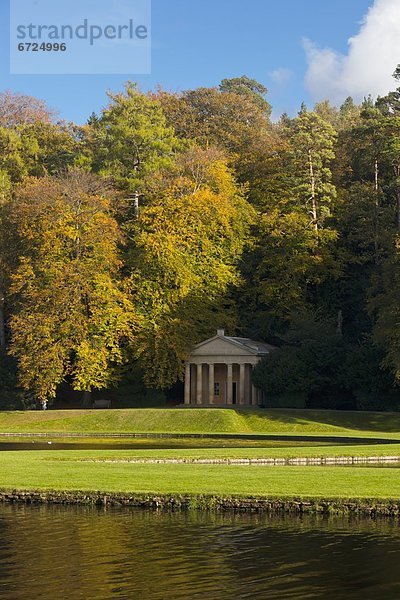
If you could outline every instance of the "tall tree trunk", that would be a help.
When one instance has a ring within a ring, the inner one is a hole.
[[[318,231],[317,210],[316,202],[315,185],[314,166],[313,168],[312,154],[311,149],[308,150],[309,164],[310,179],[311,191],[311,212],[313,219],[313,227],[316,232]]]

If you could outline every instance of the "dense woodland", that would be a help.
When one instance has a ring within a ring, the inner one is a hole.
[[[87,404],[90,391],[120,389],[120,397],[135,390],[145,399],[153,397],[147,390],[164,390],[178,399],[184,361],[194,343],[213,335],[217,327],[224,327],[230,334],[265,340],[280,348],[256,368],[255,384],[266,391],[271,405],[396,410],[400,403],[400,88],[375,102],[368,98],[358,106],[349,97],[339,109],[323,101],[310,108],[303,105],[295,119],[285,115],[272,123],[266,88],[246,76],[223,80],[219,87],[196,89],[177,94],[159,90],[145,94],[130,82],[122,93],[109,93],[109,105],[82,126],[60,121],[41,100],[6,91],[0,94],[0,408],[29,408],[61,397],[66,388],[77,391]],[[400,67],[395,71],[393,88],[400,79]]]

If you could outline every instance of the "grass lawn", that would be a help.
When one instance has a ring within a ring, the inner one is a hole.
[[[254,448],[243,447],[195,448],[163,448],[147,450],[105,450],[65,450],[43,451],[50,459],[65,461],[97,461],[114,460],[112,461],[159,459],[241,459],[264,458],[290,458],[313,457],[337,457],[400,456],[400,444],[384,444],[380,445],[332,446],[297,446]]]
[[[400,495],[400,470],[395,468],[363,467],[272,467],[250,466],[152,464],[148,465],[123,463],[85,462],[76,461],[83,456],[71,450],[66,453],[50,452],[4,452],[0,454],[0,489],[76,490],[114,492],[146,492],[162,494],[173,493],[231,495],[254,495],[276,497],[339,498],[387,498],[398,499]],[[59,458],[66,460],[53,460]]]
[[[85,449],[83,440],[78,440],[84,449],[0,451],[0,488],[9,489],[123,492],[165,494],[169,493],[231,495],[254,495],[274,497],[335,498],[400,498],[400,469],[393,467],[282,467],[184,464],[136,464],[123,462],[130,459],[175,458],[266,458],[357,456],[400,456],[400,414],[306,410],[194,409],[151,409],[0,412],[0,433],[13,432],[24,434],[37,432],[78,433],[91,434],[94,438],[85,442],[105,442],[101,450]],[[263,435],[264,439],[232,440],[187,439],[129,440],[130,449],[118,449],[119,444],[126,444],[128,440],[118,440],[117,449],[108,447],[101,433],[196,434],[241,434],[248,436]],[[367,443],[372,438],[387,440],[384,444]],[[337,443],[339,438],[345,438],[346,445]],[[286,440],[269,438],[286,435]]]
[[[255,434],[316,435],[341,435],[359,437],[380,437],[400,439],[400,413],[384,413],[316,410],[276,409],[201,409],[193,408],[182,409],[176,408],[166,409],[157,408],[153,409],[129,409],[48,411],[0,412],[0,433],[4,432],[26,433],[30,432],[101,433],[153,433],[242,434]]]

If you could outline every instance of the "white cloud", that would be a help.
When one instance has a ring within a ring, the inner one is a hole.
[[[330,48],[319,48],[311,41],[307,39],[303,41],[308,63],[308,67],[305,77],[305,85],[315,100],[329,99],[336,103],[340,103],[348,96],[352,96],[356,101],[360,101],[370,93],[373,97],[385,94],[397,85],[391,76],[395,68],[400,61],[400,11],[399,0],[375,0],[361,24],[359,32],[347,41],[349,46],[347,54],[343,55]]]
[[[270,72],[269,75],[274,82],[275,83],[280,86],[284,85],[289,81],[292,76],[293,72],[289,69],[281,67]]]

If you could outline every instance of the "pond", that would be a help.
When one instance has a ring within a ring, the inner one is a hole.
[[[205,513],[193,512],[172,513],[87,507],[0,505],[0,599],[5,600],[33,599],[42,600],[58,598],[167,600],[192,599],[230,600],[234,599],[321,599],[348,600],[380,598],[397,600],[400,596],[400,530],[398,521],[337,518]]]
[[[158,437],[154,435],[132,437],[109,437],[105,438],[83,437],[78,438],[54,436],[49,433],[48,437],[13,437],[0,436],[0,451],[33,450],[108,450],[172,449],[219,448],[227,447],[268,448],[303,447],[315,447],[335,445],[369,445],[394,444],[399,443],[400,451],[400,441],[393,439],[331,436],[265,435],[237,435],[233,436],[225,435],[214,437],[207,435],[201,436],[190,435],[173,438],[168,436]]]

